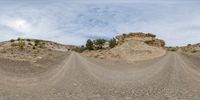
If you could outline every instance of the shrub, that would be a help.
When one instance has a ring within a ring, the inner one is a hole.
[[[26,40],[30,42],[32,40],[28,39]]]
[[[173,48],[169,51],[177,51],[177,49],[175,48]]]
[[[157,36],[151,33],[147,33],[146,36],[147,36],[155,38]]]
[[[198,52],[195,50],[190,51],[193,53],[194,53]]]
[[[32,46],[33,44],[29,42],[28,45]]]
[[[18,38],[17,41],[20,41],[21,39],[22,38]]]
[[[125,37],[128,35],[124,33],[122,35]]]
[[[35,40],[34,42],[36,47],[37,46],[38,46],[40,42],[39,40]]]
[[[96,39],[94,42],[96,50],[97,49],[102,49],[104,44],[106,41],[105,39]]]
[[[34,47],[33,45],[32,49],[36,49],[35,45]]]
[[[109,46],[110,48],[114,48],[117,44],[117,42],[115,38],[111,39],[109,42]]]
[[[91,50],[93,50],[94,46],[93,42],[89,39],[88,39],[86,43],[86,49]]]
[[[81,53],[86,50],[86,47],[82,46],[81,47],[77,47],[71,50]]]
[[[190,44],[186,45],[189,46],[193,46]]]
[[[45,48],[45,46],[43,45],[39,45],[39,48]]]
[[[13,39],[11,39],[10,42],[15,42],[15,40]]]
[[[26,44],[25,44],[24,40],[20,40],[18,43],[18,45],[21,51],[22,50],[24,49]]]

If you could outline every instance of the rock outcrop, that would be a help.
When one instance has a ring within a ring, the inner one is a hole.
[[[119,44],[121,44],[125,42],[126,41],[132,40],[139,41],[143,42],[151,46],[162,47],[166,46],[165,45],[165,44],[164,40],[158,39],[155,37],[157,36],[151,33],[134,32],[132,32],[128,34],[124,34],[116,36],[116,40],[117,39]]]

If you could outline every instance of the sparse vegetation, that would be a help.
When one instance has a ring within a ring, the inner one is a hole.
[[[97,49],[103,49],[103,46],[106,41],[105,39],[98,39],[94,40],[95,49],[99,50]]]
[[[24,50],[25,46],[26,45],[24,40],[19,40],[18,45],[20,50]]]
[[[77,47],[71,50],[78,52],[82,52],[86,50],[98,50],[108,48],[114,48],[117,44],[117,42],[115,38],[114,38],[110,40],[109,41],[104,39],[98,39],[94,40],[88,39],[84,47],[84,45],[83,45],[79,47]]]
[[[30,42],[32,40],[28,39],[26,40]]]
[[[32,46],[33,44],[29,42],[28,45]]]
[[[13,39],[11,39],[10,42],[15,42],[15,40]]]
[[[71,50],[81,53],[87,49],[85,46],[80,46],[82,47],[77,47]]]
[[[109,42],[109,46],[110,48],[114,48],[117,44],[117,42],[115,38],[111,39]]]
[[[189,46],[193,46],[190,44],[186,45]]]
[[[177,51],[177,49],[175,48],[173,48],[169,51]]]
[[[17,41],[20,41],[21,39],[22,38],[18,38]]]
[[[32,49],[36,49],[35,45],[34,47],[33,45]]]
[[[168,47],[167,50],[169,51],[173,51],[173,52],[178,50],[178,48],[176,47]]]
[[[37,46],[38,46],[40,42],[39,40],[35,40],[34,42],[36,47]]]
[[[197,50],[193,50],[190,52],[195,53],[197,52]]]

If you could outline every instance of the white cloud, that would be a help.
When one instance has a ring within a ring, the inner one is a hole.
[[[32,28],[32,26],[26,21],[22,19],[15,19],[17,20],[9,21],[7,22],[6,25],[7,26],[13,29],[19,33],[27,33],[31,32]]]
[[[50,40],[67,44],[83,44],[87,38],[94,38],[101,37],[110,38],[114,36],[119,33],[126,33],[136,31],[149,32],[153,32],[161,38],[167,41],[167,45],[181,45],[186,44],[190,42],[199,42],[200,22],[200,17],[199,19],[200,11],[197,9],[200,9],[200,3],[196,2],[185,2],[173,1],[165,2],[158,0],[156,0],[152,3],[145,0],[141,1],[126,1],[118,0],[118,2],[110,1],[92,2],[89,0],[85,1],[64,1],[66,0],[54,1],[53,0],[48,2],[30,1],[18,2],[14,1],[10,1],[5,3],[0,2],[0,40],[5,40],[18,37],[32,38],[36,38]]]

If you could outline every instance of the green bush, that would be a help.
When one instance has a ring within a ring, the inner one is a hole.
[[[86,43],[86,49],[91,50],[95,49],[94,48],[94,45],[92,41],[89,39],[88,39]]]
[[[96,50],[97,49],[102,49],[104,44],[106,41],[105,39],[96,39],[94,42]]]
[[[18,45],[20,49],[20,50],[24,50],[25,46],[26,45],[24,40],[20,40],[18,43]]]
[[[10,42],[15,42],[15,40],[13,39],[11,39]]]
[[[81,47],[77,47],[71,50],[81,53],[87,49],[86,47],[82,46]]]
[[[40,42],[39,40],[35,40],[34,42],[36,47],[37,46],[38,46]]]
[[[109,42],[109,46],[110,48],[114,48],[117,44],[117,42],[115,38],[111,39]]]
[[[169,51],[177,51],[177,49],[172,47],[172,48],[169,49]]]

